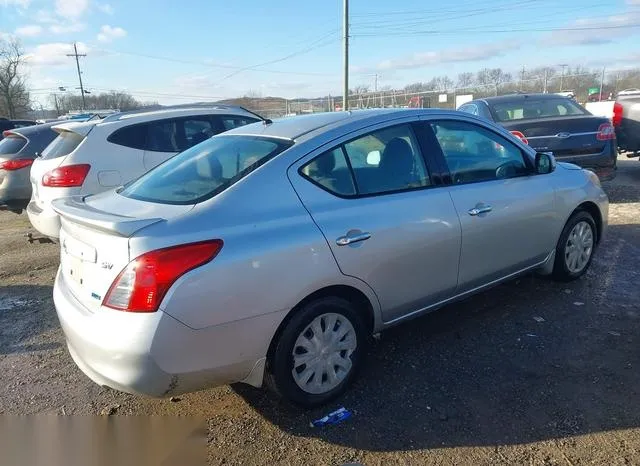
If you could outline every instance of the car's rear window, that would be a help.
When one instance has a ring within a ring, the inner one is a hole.
[[[18,136],[8,136],[0,141],[0,155],[16,154],[27,144],[27,140],[22,137]]]
[[[83,141],[84,137],[76,133],[69,131],[62,131],[45,149],[42,153],[42,159],[53,159],[68,155],[77,148],[79,144]]]
[[[584,115],[589,114],[586,110],[572,100],[563,98],[553,99],[534,99],[515,100],[511,102],[502,102],[492,104],[494,113],[497,120],[502,122],[525,119],[530,119],[556,117]]]
[[[122,196],[144,201],[168,204],[194,204],[207,199],[223,191],[278,154],[292,145],[290,141],[257,136],[223,135],[208,140],[177,155],[126,186],[119,192]]]

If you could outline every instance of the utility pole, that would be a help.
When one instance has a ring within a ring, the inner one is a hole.
[[[525,66],[523,65],[521,74],[520,89],[521,90],[523,90],[524,85],[525,73]]]
[[[547,93],[548,75],[548,70],[546,67],[544,70],[544,76],[543,89],[543,93]]]
[[[562,67],[561,79],[560,83],[560,87],[559,91],[562,92],[563,90],[563,83],[565,72],[565,70],[568,65],[566,64],[561,64],[558,66]]]
[[[602,101],[602,97],[603,89],[605,74],[606,67],[603,67],[601,78],[600,88],[599,97],[599,101]]]
[[[374,92],[377,92],[378,82],[378,74],[375,74],[374,77],[375,77],[374,84]]]
[[[349,23],[348,0],[343,0],[343,58],[344,62],[343,77],[343,111],[349,111],[349,101],[348,97],[349,89],[349,34]]]
[[[81,75],[81,72],[79,64],[79,57],[84,57],[87,55],[85,54],[78,54],[77,48],[77,44],[74,42],[73,47],[74,45],[74,53],[72,54],[67,54],[67,56],[71,57],[75,57],[80,86],[81,93],[82,99],[82,109],[84,112],[85,108],[85,92],[83,86]]]

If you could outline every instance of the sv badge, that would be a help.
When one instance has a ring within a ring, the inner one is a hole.
[[[101,264],[101,268],[105,269],[110,270],[113,268],[113,264],[109,262],[103,261]]]

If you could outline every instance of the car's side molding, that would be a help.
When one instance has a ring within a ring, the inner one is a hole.
[[[502,277],[456,295],[433,304],[406,314],[397,318],[384,322],[384,329],[398,324],[406,320],[417,317],[423,314],[434,311],[450,303],[467,297],[492,287],[538,268],[547,266],[548,262],[555,256],[555,247],[542,261],[514,272]]]

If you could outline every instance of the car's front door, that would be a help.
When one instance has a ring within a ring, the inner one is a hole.
[[[291,167],[288,175],[303,203],[327,240],[342,273],[362,280],[374,290],[380,301],[384,321],[389,322],[450,297],[456,289],[460,246],[460,227],[457,215],[447,188],[433,186],[414,127],[410,124],[400,124],[351,136],[350,140],[316,152]]]
[[[550,176],[534,174],[532,162],[517,145],[487,127],[474,123],[455,120],[429,121],[429,126],[439,142],[444,160],[449,171],[451,184],[449,191],[459,216],[462,232],[462,241],[458,285],[458,294],[517,272],[544,261],[555,246],[554,228],[555,222],[555,194]]]

